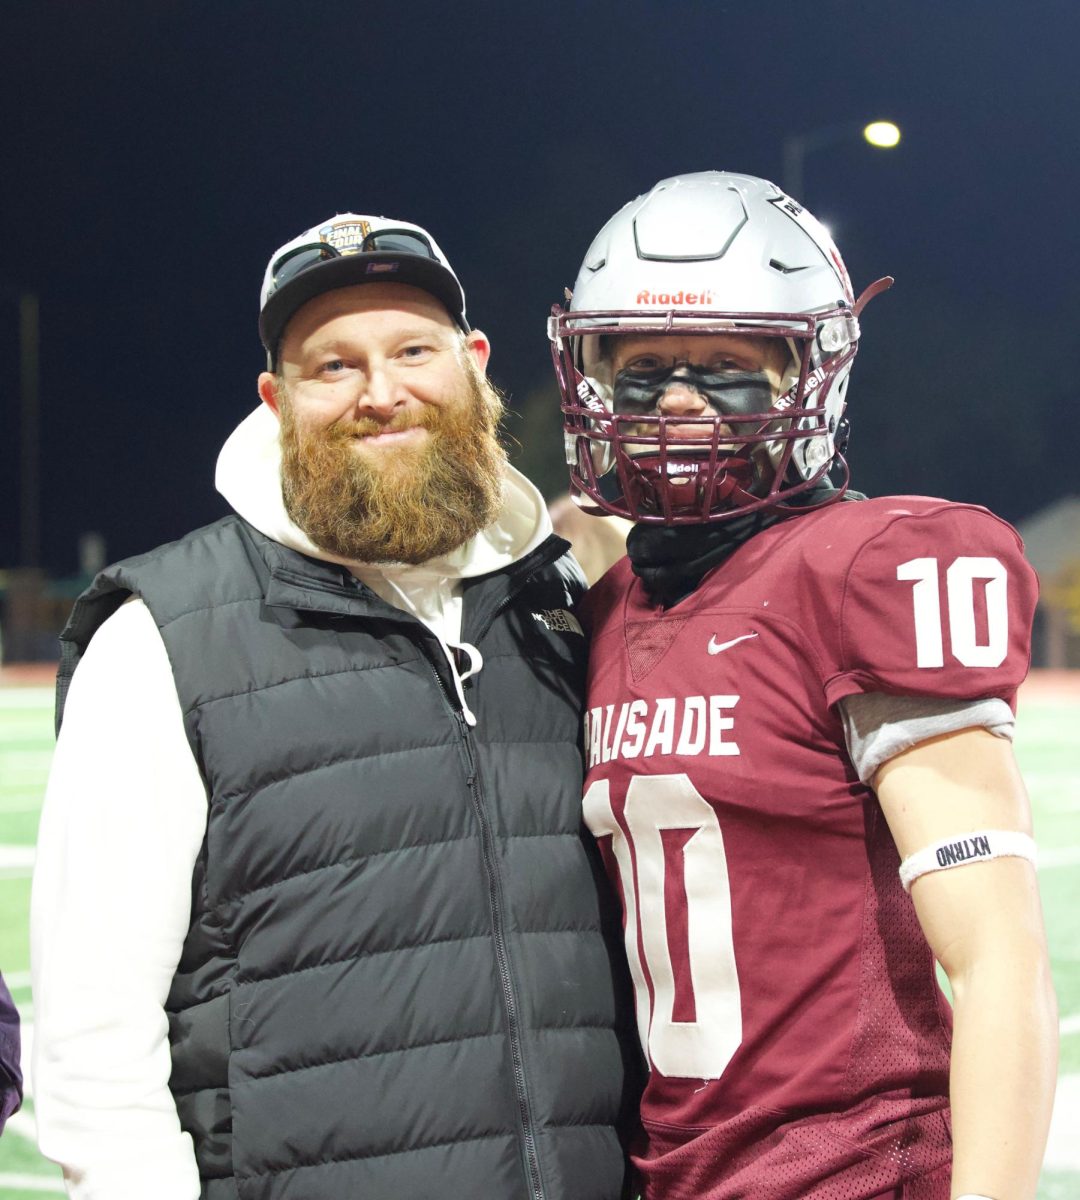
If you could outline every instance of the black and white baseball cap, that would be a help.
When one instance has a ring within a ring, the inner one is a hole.
[[[462,330],[468,333],[463,290],[449,263],[431,235],[415,224],[383,217],[341,213],[293,238],[274,253],[266,267],[261,292],[259,331],[271,368],[275,365],[278,346],[288,321],[305,303],[328,290],[365,283],[396,282],[421,288],[439,300]]]

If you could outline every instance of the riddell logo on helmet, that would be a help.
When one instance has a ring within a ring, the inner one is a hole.
[[[673,293],[665,292],[654,293],[645,288],[637,294],[635,303],[639,305],[647,305],[655,307],[682,306],[711,306],[713,302],[713,295],[712,291],[688,292],[681,290]]]
[[[821,366],[808,373],[805,383],[804,391],[807,396],[822,385],[826,377],[826,372]],[[797,383],[774,402],[773,408],[784,412],[795,404],[798,387]]]
[[[579,379],[576,389],[577,394],[580,401],[589,408],[607,415],[608,411],[601,401],[596,396],[588,382],[584,379]]]

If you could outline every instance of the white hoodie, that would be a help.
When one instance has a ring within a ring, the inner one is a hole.
[[[69,1195],[86,1200],[198,1200],[200,1185],[191,1138],[181,1130],[168,1082],[171,1066],[165,1003],[189,925],[192,873],[206,828],[207,796],[187,739],[169,662],[158,629],[142,601],[133,598],[102,624],[90,644],[71,683],[41,819],[31,910],[31,942],[35,1021],[33,1080],[41,1152],[62,1165]],[[541,494],[517,470],[507,468],[502,511],[495,522],[459,549],[419,566],[343,564],[386,602],[413,614],[435,632],[447,654],[464,708],[461,680],[482,668],[479,653],[460,642],[462,580],[508,566],[536,548],[552,531]],[[237,512],[271,539],[312,557],[341,562],[318,548],[288,517],[281,499],[278,420],[261,405],[231,435],[218,458],[216,486]],[[465,649],[472,665],[461,677],[450,648]]]

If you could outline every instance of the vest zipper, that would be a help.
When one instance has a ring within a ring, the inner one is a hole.
[[[503,994],[511,1053],[520,1129],[524,1147],[532,1200],[546,1200],[536,1143],[535,1126],[526,1082],[517,1004],[512,981],[502,917],[501,885],[493,848],[493,840],[479,785],[469,726],[440,681],[440,685],[454,711],[468,765],[468,783],[481,833],[481,845],[487,878],[498,971]],[[500,601],[481,627],[471,634],[477,644],[498,618],[514,601],[536,572],[562,556],[566,548],[548,544],[534,552],[535,560],[517,578],[505,597]]]
[[[517,1000],[510,970],[510,962],[504,927],[502,890],[493,844],[493,838],[479,783],[470,730],[456,696],[451,694],[428,654],[423,652],[437,685],[456,721],[467,766],[467,781],[474,811],[480,828],[481,848],[486,875],[497,967],[503,998],[511,1056],[520,1131],[532,1200],[546,1200],[539,1160],[536,1135],[526,1079]],[[535,550],[527,569],[521,571],[508,592],[473,636],[476,643],[516,598],[537,570],[557,560],[566,550],[559,544],[545,544]],[[354,579],[353,583],[359,590],[360,582]]]
[[[481,795],[469,728],[462,713],[455,708],[455,715],[468,765],[468,782],[475,812],[480,828],[482,853],[485,867],[497,964],[506,1015],[520,1128],[531,1190],[532,1200],[545,1200],[545,1196],[536,1143],[535,1129],[525,1074],[517,1001],[512,981],[503,920],[503,902],[490,825]]]
[[[426,652],[425,659],[456,722],[461,746],[466,761],[468,785],[473,808],[480,830],[481,849],[486,877],[498,976],[502,991],[511,1056],[520,1132],[530,1188],[531,1200],[545,1200],[546,1196],[541,1176],[534,1123],[525,1075],[517,1001],[511,975],[503,921],[503,904],[490,824],[483,802],[469,728],[455,696],[451,695]]]

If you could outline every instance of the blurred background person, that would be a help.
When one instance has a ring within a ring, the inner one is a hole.
[[[0,1131],[7,1119],[19,1108],[22,1098],[22,1078],[20,1062],[21,1039],[18,1013],[6,985],[0,975]]]

